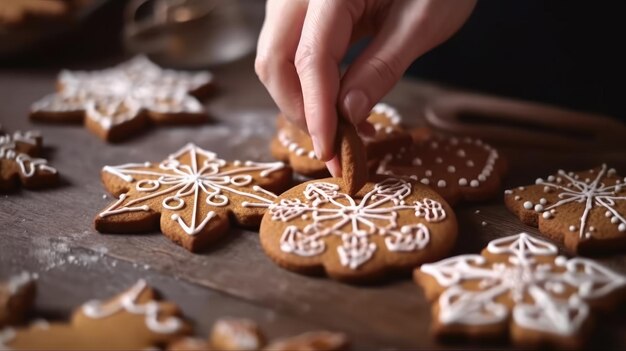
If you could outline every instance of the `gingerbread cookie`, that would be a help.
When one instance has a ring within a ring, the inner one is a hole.
[[[452,137],[450,138],[432,135],[427,129],[417,129],[411,133],[415,142],[410,148],[400,148],[394,153],[387,154],[380,163],[376,173],[397,176],[408,177],[429,186],[453,205],[461,201],[482,201],[493,197],[500,191],[501,181],[506,169],[506,164],[496,149],[478,139]]]
[[[172,303],[158,301],[155,292],[142,279],[126,292],[105,302],[91,301],[85,304],[74,313],[70,323],[38,323],[22,329],[5,329],[0,334],[0,347],[17,350],[24,349],[85,350],[136,350],[152,348],[169,343],[191,332],[190,326],[181,316],[178,307]]]
[[[615,170],[604,164],[600,167],[580,172],[566,172],[561,170],[545,179],[540,178],[536,180],[534,185],[524,186],[505,191],[505,203],[508,209],[518,216],[525,224],[539,227],[540,232],[553,239],[564,243],[567,248],[573,252],[586,253],[598,253],[626,249],[626,179],[619,176]]]
[[[429,262],[442,258],[453,247],[457,233],[457,226],[455,214],[443,199],[429,188],[408,180],[377,176],[369,182],[353,197],[345,193],[341,180],[334,178],[311,181],[301,184],[282,194],[270,207],[261,224],[260,235],[262,247],[271,259],[284,268],[303,273],[316,273],[325,271],[330,277],[344,281],[360,281],[378,279],[387,271],[411,269],[424,262]]]
[[[35,279],[37,278],[36,274],[32,274],[24,272],[11,278],[5,283],[0,283],[0,328],[9,325],[20,323],[25,320],[25,316],[32,306],[36,295],[36,290]]]
[[[133,233],[151,231],[160,228],[164,235],[192,252],[200,251],[227,232],[231,216],[238,223],[245,226],[257,226],[266,210],[276,197],[272,192],[280,192],[290,185],[292,171],[281,162],[263,163],[248,161],[227,162],[218,158],[215,153],[204,150],[193,144],[189,144],[158,164],[148,163],[132,163],[116,166],[105,166],[102,171],[102,180],[108,191],[119,198],[95,218],[95,229],[105,233]]]
[[[355,195],[365,184],[369,178],[365,151],[364,146],[354,127],[350,124],[346,123],[339,123],[337,133],[338,133],[337,148],[342,170],[343,190],[349,195]]]
[[[42,139],[39,133],[34,131],[21,132],[19,131],[10,134],[3,132],[0,128],[0,191],[4,192],[14,190],[21,184],[25,188],[33,189],[52,186],[58,182],[58,174],[56,169],[48,165],[47,160],[37,157],[41,155],[42,147]]]
[[[24,23],[29,17],[50,18],[60,17],[68,13],[71,5],[68,0],[2,0],[0,3],[0,25],[12,26]]]
[[[196,338],[187,338],[181,339],[169,345],[168,351],[209,351],[213,350],[228,351],[253,351],[257,350],[278,351],[339,351],[349,349],[349,341],[344,334],[325,331],[310,332],[295,336],[278,339],[266,345],[265,338],[256,323],[250,320],[229,318],[216,321],[208,341]]]
[[[178,124],[201,123],[209,120],[203,105],[194,97],[203,95],[212,88],[213,76],[208,72],[194,73],[162,69],[143,56],[139,56],[114,68],[91,72],[80,72],[64,71],[59,75],[57,93],[47,96],[32,105],[30,117],[34,120],[49,122],[72,122],[83,121],[88,129],[103,139],[109,141],[119,141],[144,130],[150,122],[161,124]]]
[[[316,157],[311,139],[305,132],[286,120],[282,115],[277,118],[277,133],[271,144],[271,152],[274,157],[282,161],[290,164],[294,171],[305,176],[315,178],[327,177],[329,174],[325,164]],[[401,124],[401,119],[397,111],[388,105],[380,103],[376,105],[367,120],[376,128],[375,136],[362,138],[369,162],[375,160],[389,152],[410,145],[411,141],[410,134],[404,130]]]
[[[548,242],[523,233],[491,241],[481,255],[463,255],[449,258],[433,264],[426,264],[415,271],[415,279],[423,287],[426,297],[435,303],[433,309],[433,331],[438,336],[461,336],[479,338],[503,336],[509,334],[515,344],[536,347],[546,344],[568,348],[577,348],[583,345],[591,330],[591,308],[609,308],[625,297],[626,277],[590,260],[579,258],[568,259],[558,255],[558,248]]]

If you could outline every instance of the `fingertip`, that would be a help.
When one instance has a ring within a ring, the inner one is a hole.
[[[342,173],[341,164],[338,156],[334,156],[330,161],[326,162],[326,165],[330,173],[333,177],[342,177]]]
[[[376,133],[376,129],[375,128],[371,123],[366,120],[357,125],[357,131],[359,135],[366,137],[374,137]]]

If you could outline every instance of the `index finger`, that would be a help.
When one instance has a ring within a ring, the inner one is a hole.
[[[354,18],[359,10],[349,8],[349,2],[342,1],[312,0],[309,4],[303,27],[302,34],[296,53],[295,64],[302,90],[305,117],[317,157],[323,161],[328,161],[334,157],[334,142],[337,126],[337,98],[339,90],[340,78],[339,64],[347,49],[350,40]]]

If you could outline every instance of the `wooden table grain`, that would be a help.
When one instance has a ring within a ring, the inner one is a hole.
[[[24,190],[0,196],[0,279],[24,270],[38,273],[40,290],[35,313],[50,318],[67,318],[74,307],[90,299],[110,296],[143,278],[169,298],[179,303],[185,313],[195,324],[198,335],[205,335],[213,321],[224,316],[248,317],[258,321],[271,338],[314,329],[326,329],[347,332],[357,349],[392,349],[501,348],[506,345],[471,343],[440,344],[429,336],[430,305],[408,275],[372,287],[347,285],[324,278],[298,275],[279,268],[262,253],[257,232],[236,228],[206,253],[192,254],[175,245],[159,233],[136,235],[104,235],[94,231],[93,217],[113,200],[101,185],[99,171],[105,165],[144,161],[159,161],[188,142],[216,152],[224,159],[271,160],[268,148],[277,109],[254,74],[252,59],[248,58],[213,70],[219,82],[219,92],[205,103],[215,122],[199,127],[154,128],[124,143],[106,144],[79,125],[32,124],[27,117],[29,104],[52,91],[59,67],[33,68],[0,68],[0,122],[7,131],[35,129],[42,131],[48,159],[61,172],[62,184],[56,188],[37,191]],[[622,150],[569,152],[507,146],[501,151],[511,164],[505,187],[527,184],[558,169],[582,169],[606,162],[626,176],[626,159]],[[522,224],[504,208],[502,197],[484,203],[463,205],[456,209],[461,233],[453,253],[478,253],[490,239],[524,231],[537,235],[537,230]],[[446,92],[446,88],[407,79],[401,82],[384,100],[397,107],[409,124],[424,125],[423,106],[429,100]],[[614,349],[626,349],[626,320],[623,308],[601,319],[595,343]],[[616,255],[598,259],[626,275],[626,255]],[[118,58],[104,58],[100,61],[88,63],[89,67],[104,67]]]

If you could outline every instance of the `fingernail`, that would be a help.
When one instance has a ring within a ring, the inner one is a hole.
[[[352,90],[345,95],[344,102],[344,108],[348,118],[352,123],[352,124],[357,125],[365,119],[369,113],[369,100],[363,91],[359,90]]]
[[[314,151],[316,156],[319,160],[322,160],[322,149],[321,144],[319,140],[315,135],[311,135],[311,139],[313,144]]]
[[[341,177],[342,175],[341,165],[337,156],[330,161],[326,162],[326,165],[332,177]]]

